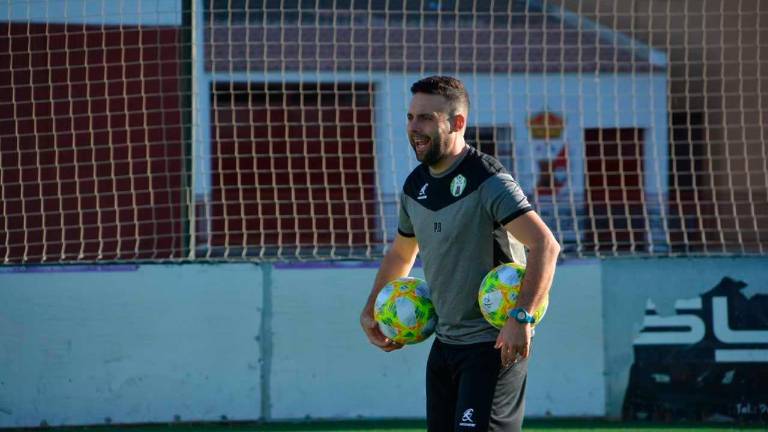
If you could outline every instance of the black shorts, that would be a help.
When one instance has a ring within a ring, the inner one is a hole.
[[[520,431],[524,413],[524,397],[527,372],[527,359],[519,361],[505,368],[501,367],[500,351],[494,348],[494,342],[461,345],[447,344],[435,339],[428,358],[426,379],[427,397],[427,423],[429,432],[487,431],[502,432]]]

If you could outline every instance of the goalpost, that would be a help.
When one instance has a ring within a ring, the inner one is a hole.
[[[765,255],[768,244],[768,152],[765,129],[766,7],[756,0],[733,1],[629,2],[606,9],[604,2],[539,0],[263,0],[9,0],[0,15],[0,112],[0,263],[9,264],[108,262],[263,261],[374,259],[380,257],[396,232],[398,197],[403,180],[416,164],[404,130],[410,83],[431,74],[455,75],[466,83],[472,103],[466,139],[510,169],[563,246],[565,257]]]

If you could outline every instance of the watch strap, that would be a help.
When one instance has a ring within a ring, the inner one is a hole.
[[[511,310],[509,314],[511,318],[513,318],[518,322],[524,324],[535,324],[535,317],[531,314],[525,309],[521,307],[518,307]]]

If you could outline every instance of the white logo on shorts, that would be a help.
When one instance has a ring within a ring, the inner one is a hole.
[[[461,422],[459,424],[460,426],[475,427],[476,425],[474,422],[473,418],[474,410],[471,408],[464,411]]]

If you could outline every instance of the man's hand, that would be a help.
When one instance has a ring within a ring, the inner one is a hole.
[[[374,284],[368,299],[360,316],[360,322],[364,332],[372,344],[387,352],[402,348],[403,346],[392,341],[383,335],[374,318],[373,307],[376,298],[382,288],[388,282],[408,275],[412,267],[418,252],[418,244],[414,237],[406,237],[397,233],[392,245],[383,258],[375,279]]]
[[[495,348],[501,350],[501,356],[502,366],[506,367],[521,359],[527,358],[530,354],[532,331],[532,326],[529,324],[520,323],[511,317],[502,328],[496,341]]]
[[[386,352],[388,352],[402,348],[403,344],[398,344],[386,337],[384,335],[379,328],[377,323],[373,317],[373,309],[366,307],[360,315],[360,322],[363,330],[371,343]]]

